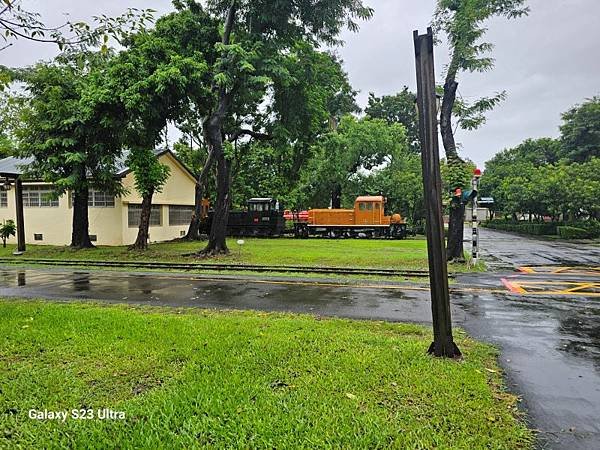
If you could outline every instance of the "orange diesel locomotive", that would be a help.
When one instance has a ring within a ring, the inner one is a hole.
[[[297,221],[294,225],[295,236],[304,238],[314,235],[326,236],[334,238],[341,237],[386,237],[402,239],[406,237],[406,224],[399,213],[391,216],[385,216],[384,209],[386,199],[382,196],[360,196],[355,200],[354,209],[313,209],[308,211],[308,217],[306,221]]]

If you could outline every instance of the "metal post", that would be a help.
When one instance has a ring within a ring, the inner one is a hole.
[[[449,295],[444,229],[441,200],[442,196],[438,138],[436,97],[432,29],[428,28],[427,35],[420,35],[414,30],[414,41],[416,60],[417,88],[417,101],[419,113],[419,125],[422,156],[422,164],[425,202],[427,211],[426,225],[433,325],[434,340],[427,352],[440,357],[458,357],[462,354],[453,341]]]
[[[24,223],[23,199],[22,194],[22,182],[20,178],[15,178],[15,198],[16,214],[17,236],[17,250],[14,254],[20,254],[26,250],[25,238]]]
[[[472,259],[474,267],[477,263],[478,257],[479,240],[478,219],[478,185],[479,179],[476,175],[472,180],[472,188],[475,194],[472,200]]]

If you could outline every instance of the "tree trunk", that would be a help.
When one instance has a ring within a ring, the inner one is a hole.
[[[338,184],[336,184],[333,189],[332,191],[331,198],[331,205],[332,209],[340,209],[341,207],[342,187]]]
[[[213,154],[217,168],[217,195],[208,243],[201,254],[205,256],[210,255],[229,254],[226,241],[226,234],[229,210],[229,197],[230,181],[229,166],[223,147],[223,125],[233,99],[233,89],[228,91],[223,87],[214,86],[214,91],[218,96],[218,105],[208,119],[203,122],[203,131],[207,142],[209,153]],[[222,39],[224,45],[230,45],[230,37],[234,26],[237,9],[237,0],[231,0],[225,23]]]
[[[195,188],[195,207],[187,233],[183,240],[200,240],[200,226],[202,211],[202,202],[206,188],[207,180],[214,161],[213,152],[209,151],[207,158],[202,170],[198,176],[198,179]]]
[[[463,164],[462,159],[458,155],[452,127],[452,113],[456,97],[458,86],[456,78],[458,64],[454,55],[453,57],[446,76],[440,116],[440,129],[447,162],[449,166],[453,166]],[[449,220],[449,229],[447,243],[447,256],[448,260],[463,259],[463,240],[464,218],[465,207],[460,200],[455,204],[455,198],[451,202]],[[465,186],[451,186],[452,190],[456,188],[465,188]]]
[[[464,224],[465,206],[459,199],[453,199],[450,204],[450,210],[448,234],[447,247],[447,257],[448,261],[464,261],[464,248],[463,244]]]
[[[85,187],[72,192],[73,204],[72,237],[70,246],[75,249],[92,248],[94,247],[90,239],[89,232],[88,201],[88,196],[89,192],[87,187]]]
[[[152,204],[153,190],[151,192],[143,196],[142,201],[141,211],[140,218],[140,223],[138,229],[138,234],[135,242],[128,248],[131,250],[145,250],[148,248],[149,230],[149,226]]]
[[[209,255],[228,254],[229,252],[226,241],[226,235],[229,211],[229,191],[230,185],[229,164],[223,151],[223,143],[219,126],[217,129],[209,130],[207,134],[210,148],[215,157],[217,169],[217,193],[208,244],[202,252],[203,255]]]

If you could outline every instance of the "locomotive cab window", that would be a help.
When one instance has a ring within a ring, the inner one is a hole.
[[[364,211],[365,209],[365,203],[361,203],[363,202],[359,203],[359,209],[360,211]]]
[[[380,205],[379,203],[375,203],[375,210],[380,210]]]
[[[249,211],[261,212],[264,211],[269,211],[269,204],[267,203],[250,203],[249,206]]]
[[[371,211],[373,208],[373,204],[371,203],[367,203],[366,205],[366,209],[369,211]]]

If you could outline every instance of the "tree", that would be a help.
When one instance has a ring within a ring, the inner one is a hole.
[[[382,167],[377,168],[363,175],[359,175],[352,178],[344,197],[348,205],[351,205],[355,198],[360,195],[382,195],[387,198],[386,208],[388,213],[400,213],[410,223],[414,225],[420,224],[424,218],[424,208],[421,161],[420,156],[415,154],[405,143],[391,155],[389,163]]]
[[[366,118],[357,119],[352,116],[344,116],[341,121],[338,128],[323,136],[315,145],[314,156],[305,167],[299,189],[304,191],[304,196],[310,207],[330,206],[323,201],[330,198],[330,203],[333,208],[340,208],[343,202],[344,194],[349,187],[356,184],[357,180],[373,170],[391,166],[396,157],[407,150],[406,136],[404,127],[399,124],[389,124],[383,120]]]
[[[17,143],[16,130],[20,127],[22,112],[26,104],[25,97],[17,92],[11,92],[7,90],[0,90],[0,157],[4,157],[9,156],[15,153],[17,148]]]
[[[600,157],[600,96],[596,96],[579,105],[575,106],[562,115],[563,124],[560,128],[561,134],[562,156],[571,161],[582,162],[587,161],[594,157]]]
[[[484,25],[486,20],[497,16],[511,19],[527,14],[529,10],[524,5],[526,0],[490,0],[483,2],[479,0],[438,0],[434,20],[436,35],[443,32],[446,36],[450,49],[450,61],[446,69],[440,118],[440,128],[447,161],[449,165],[462,165],[463,161],[458,155],[452,121],[453,113],[464,118],[458,124],[464,129],[474,129],[485,123],[485,113],[498,104],[506,96],[503,92],[488,98],[483,98],[471,104],[464,102],[456,104],[458,85],[458,76],[460,72],[483,72],[493,69],[494,60],[487,55],[493,48],[493,44],[481,41],[487,30]],[[450,217],[447,247],[448,260],[463,259],[464,204],[454,197],[450,204]],[[463,188],[466,186],[456,186],[453,188]]]
[[[32,176],[52,183],[57,196],[70,192],[72,196],[73,214],[71,247],[76,248],[93,248],[89,235],[88,198],[89,189],[93,188],[114,194],[120,193],[122,188],[115,176],[117,159],[121,152],[123,119],[108,106],[112,103],[113,92],[98,82],[106,63],[105,56],[98,54],[86,53],[61,57],[51,64],[40,64],[21,74],[29,96],[22,120],[23,125],[17,132],[20,156],[35,158],[27,169]]]
[[[169,122],[177,120],[189,111],[191,102],[204,103],[208,92],[205,86],[208,82],[206,74],[208,65],[205,59],[211,55],[210,43],[218,34],[216,24],[206,15],[172,14],[158,20],[153,30],[141,30],[127,39],[127,49],[119,53],[110,63],[103,82],[114,94],[112,110],[125,117],[125,127],[123,131],[123,146],[129,150],[129,158],[136,181],[136,188],[143,199],[138,236],[131,249],[147,249],[148,228],[153,194],[160,191],[168,176],[167,168],[157,160],[152,150],[162,143],[164,130]]]
[[[138,147],[131,150],[127,159],[128,165],[134,174],[135,184],[135,188],[142,197],[142,201],[139,226],[136,240],[130,247],[131,249],[142,250],[147,249],[149,233],[149,227],[152,203],[152,198],[155,193],[161,192],[162,187],[169,177],[170,171],[169,167],[162,164],[158,159],[153,151],[145,147]]]
[[[493,197],[495,202],[494,209],[498,211],[507,211],[505,192],[500,188],[506,180],[516,177],[525,177],[532,172],[535,167],[556,163],[560,160],[561,146],[559,141],[551,138],[543,138],[539,139],[529,139],[514,148],[501,151],[485,164],[485,170],[480,182],[480,192],[481,196]]]
[[[16,225],[14,221],[9,219],[9,220],[3,222],[2,226],[0,226],[0,238],[2,238],[3,243],[3,247],[6,248],[6,243],[7,239],[11,236],[15,236],[16,234]]]
[[[202,123],[207,146],[214,158],[217,168],[217,191],[214,216],[208,243],[203,254],[228,253],[225,237],[230,199],[230,163],[227,158],[224,135],[229,135],[232,142],[242,135],[253,136],[256,132],[253,120],[239,120],[242,116],[237,116],[237,111],[257,111],[258,107],[268,96],[273,79],[282,77],[279,62],[301,41],[339,44],[337,37],[343,26],[347,26],[354,31],[358,28],[355,19],[366,19],[372,16],[372,10],[364,6],[360,0],[342,0],[335,2],[315,2],[308,0],[297,0],[285,2],[273,1],[260,2],[245,0],[209,0],[208,4],[210,12],[216,17],[223,18],[221,40],[217,45],[219,54],[211,69],[213,76],[211,105]],[[188,7],[197,8],[189,2]]]
[[[377,97],[372,93],[369,94],[368,105],[365,112],[370,118],[383,119],[390,123],[401,123],[406,129],[408,142],[410,149],[416,153],[420,153],[420,148],[418,124],[418,119],[416,111],[416,94],[410,91],[405,85],[401,92],[394,95],[385,95],[381,97]]]

